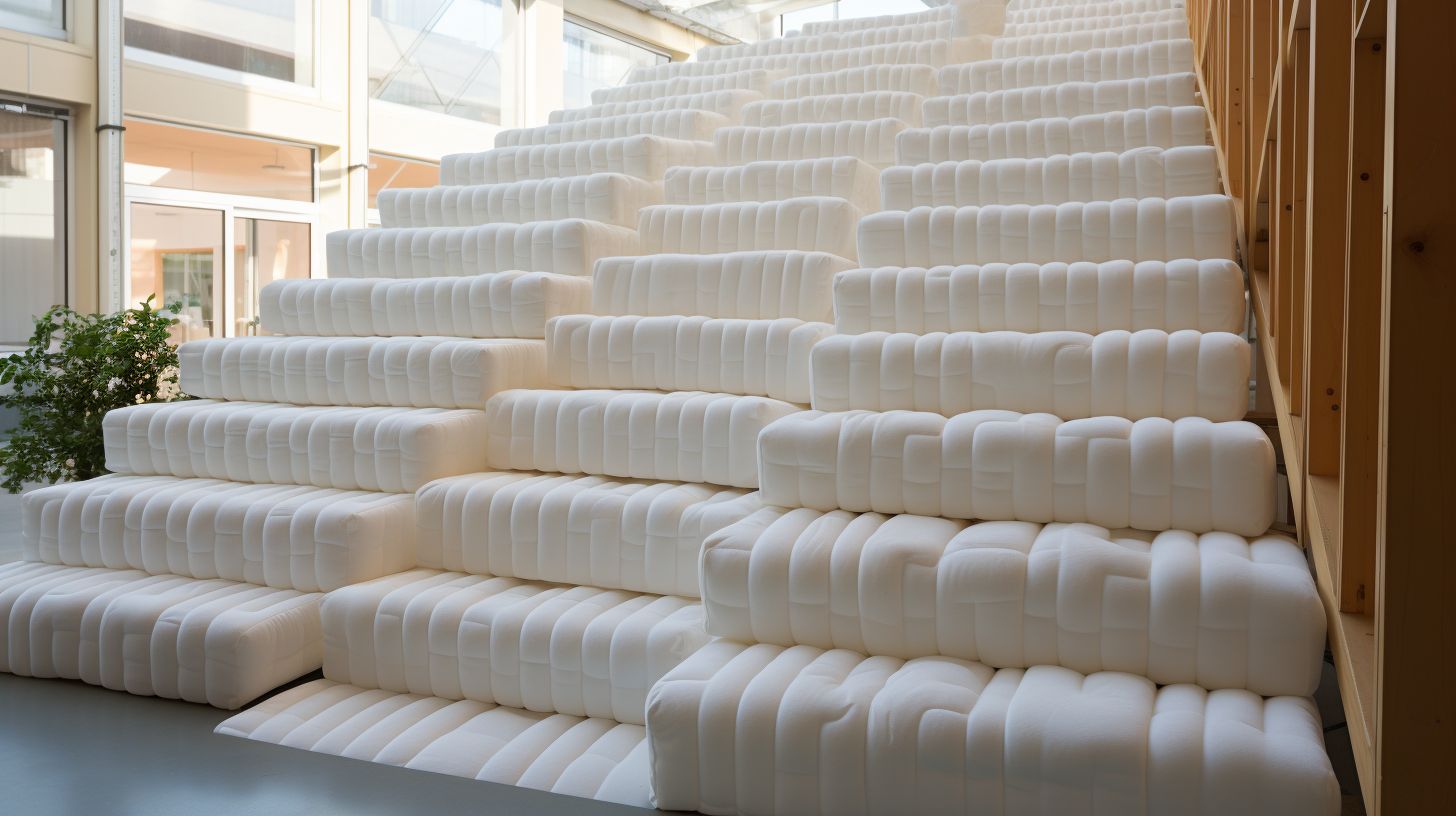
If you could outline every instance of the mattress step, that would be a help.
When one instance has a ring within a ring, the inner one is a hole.
[[[867,91],[856,93],[807,96],[795,99],[764,100],[750,104],[744,110],[743,125],[765,127],[799,124],[830,123],[845,121],[868,121],[884,118],[898,119],[912,125],[921,125],[921,109],[925,99],[917,94],[894,91]]]
[[[319,668],[323,653],[318,611],[321,595],[221,580],[202,580],[130,570],[99,569],[18,562],[0,566],[0,632],[6,632],[0,650],[0,671],[24,676],[73,679],[138,695],[187,700],[226,709],[237,708],[276,687]]]
[[[554,124],[574,122],[626,115],[673,110],[699,110],[725,117],[730,124],[741,124],[742,110],[747,104],[764,98],[762,91],[753,89],[727,88],[697,92],[688,92],[624,101],[607,102],[576,108],[552,111],[547,120]]]
[[[885,118],[876,120],[763,127],[736,126],[719,129],[714,135],[714,151],[718,165],[742,165],[758,161],[776,161],[836,157],[853,157],[880,169],[896,163],[897,136],[909,126],[899,119]]]
[[[808,196],[834,197],[846,199],[861,213],[880,210],[879,170],[852,156],[776,161],[760,161],[732,167],[676,167],[669,170],[664,181],[666,204],[697,205],[743,202],[773,202]]]
[[[1005,37],[1021,37],[1037,35],[1050,35],[1123,28],[1170,22],[1188,23],[1186,12],[1181,8],[1098,15],[1085,15],[1057,20],[1018,20],[1007,24],[1001,34]]]
[[[615,87],[597,89],[592,92],[592,105],[637,102],[724,91],[746,91],[763,94],[777,80],[788,74],[782,69],[751,68],[735,72],[706,72],[700,75],[689,72],[664,71],[661,77],[649,77],[645,74],[640,78]]]
[[[1184,33],[1169,39],[1140,44],[1087,50],[1048,56],[1017,57],[946,66],[938,73],[940,94],[950,95],[1055,85],[1068,82],[1094,82],[1190,72],[1195,68],[1193,41]]]
[[[937,68],[927,65],[871,65],[821,73],[794,75],[775,80],[769,87],[768,94],[772,99],[791,100],[817,96],[885,91],[901,92],[934,97],[938,92]]]
[[[1197,76],[1190,72],[1147,77],[1089,82],[1070,82],[1049,86],[933,97],[925,100],[923,114],[924,126],[989,124],[1055,117],[1067,117],[1163,106],[1173,107],[1197,104],[1198,97]]]
[[[1021,23],[1070,19],[1088,16],[1098,16],[1128,14],[1169,9],[1173,7],[1175,0],[1093,0],[1088,2],[1074,4],[1061,2],[1028,4],[1023,7],[1013,2],[1007,9],[1007,23]]]
[[[791,250],[828,252],[853,261],[856,257],[856,229],[862,215],[848,200],[833,197],[813,196],[766,202],[741,202],[693,205],[662,204],[643,208],[639,214],[638,232],[642,253],[720,254],[725,252],[759,250]]]
[[[1185,18],[1131,26],[1053,34],[1039,34],[997,38],[991,46],[991,59],[1062,54],[1098,49],[1139,44],[1188,36],[1190,26]]]
[[[989,58],[992,54],[992,38],[983,34],[951,38],[941,38],[920,42],[902,42],[813,52],[749,56],[719,59],[676,62],[633,68],[628,75],[628,85],[681,77],[707,76],[736,73],[756,69],[775,71],[782,76],[833,72],[849,68],[879,65],[922,65],[941,66]]]
[[[580,276],[590,274],[592,264],[600,257],[637,254],[639,250],[636,230],[578,218],[518,224],[491,224],[469,227],[377,228],[335,231],[326,236],[327,272],[330,278],[420,278],[469,276],[510,271],[534,271]]]
[[[709,141],[715,130],[730,123],[726,117],[700,110],[668,110],[622,115],[571,122],[502,130],[495,137],[495,147],[511,147],[535,145],[547,145],[626,137],[644,134],[689,141]]]
[[[1086,115],[1070,118],[1050,118],[986,125],[950,125],[933,128],[908,128],[897,136],[895,146],[896,164],[911,165],[933,162],[1014,158],[1041,158],[1065,154],[1125,151],[1148,146],[1166,148],[1207,144],[1207,115],[1204,107],[1196,106],[1160,107]]]
[[[678,165],[712,164],[714,154],[711,146],[705,142],[671,139],[649,135],[634,135],[617,138],[560,144],[497,148],[481,152],[445,155],[441,161],[441,183],[448,185],[477,185],[587,175],[598,173],[619,173],[651,181],[660,180],[668,167]]]
[[[419,189],[387,189],[379,192],[378,203],[382,225],[386,227],[463,227],[499,223],[517,223],[578,219],[625,227],[635,227],[637,210],[644,206],[663,202],[660,184],[619,173],[599,173],[591,175],[479,185],[447,186]]]
[[[827,322],[834,317],[831,288],[836,274],[855,268],[855,262],[827,253],[785,250],[731,252],[711,255],[659,254],[648,256],[602,259],[594,270],[591,311],[597,314],[658,316],[693,315],[727,318],[760,319],[790,317],[813,322]]]
[[[871,47],[946,40],[954,34],[954,25],[952,20],[935,20],[926,22],[858,29],[848,31],[766,39],[758,42],[727,45],[709,45],[698,50],[697,57],[701,62],[797,54],[809,54]]]

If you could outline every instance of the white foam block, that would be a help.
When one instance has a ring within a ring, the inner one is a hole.
[[[671,110],[701,110],[724,116],[732,123],[740,123],[742,108],[749,103],[763,98],[763,93],[757,90],[739,89],[723,89],[698,92],[682,93],[628,101],[608,102],[570,109],[552,111],[547,119],[552,123],[565,123],[616,116]]]
[[[714,150],[718,165],[741,165],[757,161],[774,161],[834,157],[854,157],[880,169],[896,162],[896,138],[908,126],[904,121],[886,118],[868,121],[853,121],[818,124],[801,124],[772,127],[728,127],[719,129],[714,135]]]
[[[697,75],[685,74],[668,76],[669,72],[663,72],[662,78],[650,79],[645,74],[639,77],[630,77],[628,82],[614,87],[592,90],[592,101],[594,105],[639,101],[729,90],[745,90],[758,93],[766,91],[770,84],[785,75],[783,71],[757,68],[739,71]]]
[[[847,31],[765,39],[757,42],[728,45],[708,45],[697,51],[698,60],[705,62],[782,55],[820,53],[830,51],[890,45],[910,44],[949,39],[955,32],[952,20],[933,20],[933,21],[855,29]]]
[[[632,258],[608,258],[598,261],[593,277],[592,311],[598,314],[634,315],[703,315],[711,317],[758,319],[789,317],[826,323],[834,317],[831,289],[835,274],[854,268],[854,262],[825,252],[778,251],[735,252],[712,255],[659,254]]]
[[[923,118],[925,126],[989,124],[1052,117],[1067,117],[1151,107],[1192,105],[1198,102],[1197,77],[1191,72],[1146,77],[1090,82],[1069,82],[1056,85],[934,97],[925,100]]]
[[[1052,20],[1017,20],[1006,25],[1001,34],[1005,37],[1021,37],[1035,35],[1046,35],[1121,28],[1168,22],[1181,22],[1187,25],[1187,16],[1182,8],[1115,13],[1099,15],[1091,14]]]
[[[937,68],[927,65],[869,65],[824,73],[792,75],[772,82],[768,90],[769,96],[775,99],[788,100],[835,94],[848,94],[878,91],[892,91],[931,96],[938,94]]]
[[[925,100],[921,95],[894,91],[864,91],[864,92],[785,99],[764,100],[750,104],[744,110],[743,124],[750,126],[777,126],[807,123],[830,123],[842,121],[867,121],[884,118],[898,119],[912,125],[921,124],[921,107]]]
[[[521,224],[492,224],[470,227],[379,228],[334,231],[326,237],[328,276],[335,278],[420,278],[476,275],[509,271],[534,271],[586,276],[597,258],[636,253],[640,250],[635,230],[582,219],[569,219]]]
[[[991,59],[1059,54],[1138,44],[1188,36],[1189,30],[1188,22],[1184,18],[1132,26],[1084,31],[997,38],[992,45]]]
[[[1200,105],[1173,108],[1161,107],[1087,115],[1071,118],[1050,118],[986,125],[951,125],[932,128],[911,128],[899,134],[896,141],[896,156],[898,164],[911,165],[933,162],[1011,158],[1033,158],[1092,152],[1120,152],[1147,146],[1166,148],[1207,144],[1207,113]]]
[[[728,124],[728,119],[718,114],[697,110],[674,109],[670,110],[635,113],[526,128],[506,129],[496,133],[495,147],[510,147],[530,145],[543,145],[627,137],[646,134],[672,139],[695,141],[707,141],[718,127]]]
[[[619,173],[603,173],[595,175],[465,186],[444,186],[422,189],[387,189],[379,192],[378,202],[383,227],[457,227],[482,225],[490,223],[521,223],[575,218],[626,227],[635,227],[637,210],[644,206],[663,202],[660,184]]]
[[[828,252],[852,260],[856,257],[855,229],[860,219],[860,212],[847,200],[824,196],[814,196],[764,202],[741,202],[694,205],[660,205],[643,208],[639,215],[640,244],[644,253],[679,253],[710,254],[746,250],[791,250]]]
[[[874,167],[854,157],[829,157],[794,160],[753,162],[736,167],[676,167],[669,170],[664,182],[666,203],[696,205],[751,201],[762,202],[809,196],[826,196],[846,199],[862,213],[879,210],[880,199],[878,183],[880,172]]]
[[[679,77],[697,77],[735,73],[755,69],[765,69],[778,72],[779,76],[833,72],[849,68],[879,65],[923,65],[940,66],[986,59],[992,55],[992,37],[974,35],[954,38],[940,38],[919,42],[903,42],[829,50],[667,63],[633,68],[628,75],[628,85]]]
[[[491,184],[524,180],[587,175],[606,172],[624,174],[648,180],[660,180],[669,166],[688,164],[712,164],[714,155],[711,146],[698,141],[669,139],[650,135],[634,135],[617,138],[560,144],[497,148],[481,152],[445,155],[441,160],[441,182],[448,185]]]
[[[1064,54],[989,60],[945,67],[938,71],[939,93],[954,94],[1056,85],[1062,83],[1136,78],[1192,71],[1195,67],[1193,42],[1184,34],[1175,38],[1134,45],[1080,51]]]

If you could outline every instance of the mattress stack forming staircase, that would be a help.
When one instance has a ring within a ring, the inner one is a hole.
[[[493,150],[445,158],[440,188],[381,193],[382,228],[328,236],[328,279],[271,283],[262,293],[263,337],[190,342],[181,349],[184,402],[126,408],[106,418],[109,477],[39,490],[25,498],[26,563],[0,567],[5,669],[235,708],[321,665],[324,678],[283,691],[224,722],[218,732],[308,750],[646,807],[720,814],[1333,814],[1339,799],[1311,697],[1319,678],[1326,621],[1297,543],[1274,533],[1274,455],[1266,435],[1245,421],[1251,364],[1232,213],[1206,136],[1183,9],[1171,0],[955,0],[918,14],[815,23],[791,38],[704,49],[696,61],[645,68],[543,126],[502,132]]]

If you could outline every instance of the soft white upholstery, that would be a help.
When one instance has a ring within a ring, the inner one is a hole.
[[[553,145],[539,145],[493,149],[481,152],[445,155],[440,162],[441,182],[447,185],[476,185],[594,174],[608,172],[625,174],[648,180],[660,180],[667,168],[674,165],[712,164],[714,152],[711,146],[702,142],[671,139],[648,135],[635,135],[618,138]]]
[[[854,157],[880,168],[896,163],[896,138],[908,125],[898,119],[878,119],[870,121],[851,121],[821,124],[802,124],[773,127],[749,127],[743,126],[722,128],[715,133],[714,148],[717,164],[738,165],[767,160],[788,160],[831,157]]]
[[[639,807],[649,807],[650,778],[644,727],[605,719],[530,712],[510,707],[361,688],[322,679],[290,689],[218,725],[216,733],[389,765],[525,787]]]
[[[835,330],[828,323],[809,323],[793,318],[754,320],[674,316],[608,316],[574,315],[554,318],[548,326],[546,378],[553,386],[569,388],[633,388],[672,391],[704,391],[763,396],[801,404],[810,402],[810,350]]]
[[[193,400],[182,402],[144,404],[111,411],[102,419],[107,469],[120,473],[225,479],[229,481],[312,485],[332,488],[408,492],[436,478],[485,469],[486,415],[478,410],[319,407],[282,404]]]
[[[989,205],[978,207],[921,207],[906,211],[888,211],[865,216],[859,226],[859,260],[866,266],[916,266],[1027,262],[1192,259],[1235,259],[1236,225],[1232,200],[1221,194],[1166,199],[1150,198],[1051,205]]]
[[[420,566],[552,582],[694,597],[699,595],[698,556],[706,536],[763,508],[755,493],[696,484],[618,480],[595,476],[542,475],[518,472],[496,472],[465,475],[431,482],[418,492]]]
[[[234,709],[281,684],[317,669],[321,662],[322,643],[318,613],[320,595],[220,580],[200,580],[176,576],[153,576],[136,570],[112,570],[18,562],[0,566],[0,619],[7,622],[7,637],[0,644],[0,670],[21,676],[71,679],[139,695],[183,700]]]
[[[1074,331],[1096,333],[1120,329],[1197,330],[1207,332],[1242,332],[1245,324],[1246,302],[1243,272],[1234,260],[1184,260],[1168,261],[1026,264],[916,268],[886,267],[841,272],[834,280],[834,309],[837,331],[846,334],[881,331],[918,333],[964,331]]]
[[[666,204],[711,204],[746,201],[775,201],[804,196],[826,196],[845,198],[862,213],[880,209],[879,170],[854,157],[828,157],[778,161],[761,161],[733,167],[676,167],[669,170],[664,181]]]
[[[1087,114],[1163,106],[1180,106],[1197,104],[1197,77],[1192,72],[1093,82],[1069,82],[1056,85],[935,97],[925,100],[923,115],[925,126],[988,124],[1053,117],[1073,117]]]
[[[898,25],[882,26],[819,34],[800,34],[796,36],[761,40],[757,42],[728,45],[711,45],[701,48],[697,53],[698,60],[704,62],[767,56],[814,53],[888,45],[909,44],[947,40],[954,32],[953,22],[949,20],[933,21]]]
[[[1319,715],[1311,700],[1299,697],[1262,698],[1245,690],[1206,691],[1190,684],[1159,688],[1148,679],[1114,671],[1086,675],[1052,665],[994,671],[982,664],[945,657],[917,658],[865,657],[854,652],[715,640],[670,672],[649,693],[647,717],[655,804],[661,808],[719,814],[847,814],[993,813],[1070,815],[1231,813],[1253,816],[1336,816],[1341,794],[1325,750]]]
[[[303,591],[325,591],[410,568],[415,562],[416,513],[413,495],[325,489],[303,486],[235,483],[208,479],[113,475],[79,482],[49,486],[26,493],[22,500],[25,560],[64,565],[138,570],[206,579],[217,578]]]
[[[945,67],[938,72],[939,92],[947,95],[1055,85],[1066,82],[1096,82],[1190,72],[1195,68],[1193,42],[1184,34],[1175,38],[1140,44],[1088,50],[1062,54],[989,60]]]
[[[629,85],[673,78],[722,75],[757,69],[765,69],[779,73],[777,78],[794,74],[826,73],[850,68],[880,65],[922,65],[941,66],[990,58],[992,54],[991,38],[985,35],[915,42],[905,42],[796,54],[777,54],[702,61],[676,62],[633,68],[628,75]]]
[[[387,189],[379,191],[378,202],[383,227],[461,227],[497,223],[519,223],[577,218],[628,227],[635,227],[638,208],[663,201],[660,184],[617,173],[602,173],[592,175],[469,186],[445,186],[423,189]]]
[[[665,71],[661,77],[651,78],[646,76],[630,79],[627,84],[592,91],[593,105],[640,101],[730,90],[743,90],[762,93],[775,81],[785,75],[786,71],[761,68],[748,68],[735,72],[717,72],[702,75],[680,74],[675,71]]]
[[[557,144],[649,134],[672,139],[708,141],[714,130],[729,123],[727,117],[705,111],[688,109],[673,109],[659,111],[627,114],[526,128],[507,129],[496,133],[495,147]]]
[[[380,278],[279,280],[267,285],[260,292],[261,327],[270,332],[294,335],[341,336],[420,336],[434,334],[463,337],[544,337],[545,322],[553,316],[587,311],[593,294],[590,279],[549,273],[509,271],[476,276],[398,280]]]
[[[856,258],[856,227],[860,220],[860,212],[845,199],[824,196],[805,196],[778,201],[758,202],[737,202],[695,205],[656,205],[640,210],[638,230],[642,252],[649,253],[713,254],[747,250],[792,250],[828,252],[852,260]]]
[[[1273,522],[1275,497],[1274,453],[1268,437],[1258,426],[1245,422],[1213,423],[1201,418],[1132,420],[1108,417],[1062,421],[1050,415],[987,410],[946,417],[924,412],[802,412],[776,421],[759,436],[762,501],[782,506],[994,520],[1087,522],[1110,528],[1134,527],[1145,530],[1225,531],[1248,536],[1262,535]]]
[[[952,21],[956,16],[956,7],[949,5],[943,7],[907,13],[856,18],[841,20],[811,21],[804,24],[801,30],[802,37],[828,33],[838,33],[876,28],[893,27],[933,22]]]
[[[1086,115],[1073,118],[1051,118],[987,125],[962,125],[907,129],[896,137],[896,159],[898,164],[911,165],[929,162],[1015,158],[1032,158],[1092,152],[1121,152],[1147,146],[1166,148],[1206,144],[1207,113],[1201,106],[1185,106],[1176,108],[1162,107]]]
[[[675,315],[703,315],[711,317],[757,319],[789,317],[825,323],[834,319],[831,288],[835,274],[853,268],[854,262],[829,253],[792,251],[750,251],[710,255],[661,254],[632,258],[605,258],[597,263],[593,278],[592,311],[598,314]]]
[[[505,271],[536,271],[572,275],[586,275],[597,258],[638,252],[637,232],[628,228],[578,219],[515,224],[489,224],[471,227],[372,228],[330,232],[326,240],[328,276],[335,278],[416,278],[477,275]]]
[[[576,587],[432,570],[414,570],[330,592],[323,600],[324,672],[327,678],[361,687],[499,704],[532,711],[608,718],[627,723],[643,724],[647,690],[656,680],[707,641],[701,604],[684,599],[581,586]]]
[[[741,119],[742,108],[749,103],[763,98],[763,92],[756,90],[730,88],[726,89],[654,97],[629,101],[607,102],[584,107],[553,111],[549,114],[548,121],[555,124],[617,116],[671,110],[703,110],[726,117],[732,123],[738,123]]]
[[[697,392],[573,391],[519,391],[500,393],[488,403],[489,465],[497,469],[532,470],[706,483],[749,488],[758,486],[758,451],[755,442],[761,430],[771,422],[800,410],[797,406],[767,398]]]
[[[1301,547],[1287,537],[1270,535],[1250,540],[1226,533],[1110,531],[1094,525],[987,522],[973,525],[950,519],[802,510],[763,510],[706,538],[701,561],[708,633],[740,641],[837,648],[902,658],[943,655],[981,661],[997,668],[1060,665],[1082,672],[1117,670],[1147,676],[1158,684],[1195,683],[1208,689],[1245,688],[1262,695],[1311,695],[1318,684],[1325,637],[1324,612]]]
[[[1005,25],[1001,34],[1005,37],[1021,37],[1035,35],[1046,35],[1119,28],[1169,22],[1181,22],[1186,26],[1188,21],[1185,11],[1181,8],[1135,12],[1124,12],[1108,15],[1086,15],[1055,20],[1014,21]]]
[[[825,412],[857,409],[927,411],[950,415],[985,409],[1051,413],[1065,420],[1101,416],[1178,418],[1196,416],[1218,421],[1241,420],[1247,411],[1251,355],[1248,342],[1236,334],[1148,329],[1132,333],[1118,329],[1094,335],[1068,331],[910,334],[877,332],[826,337],[812,349],[812,407]]]
[[[545,387],[546,343],[531,339],[466,339],[447,337],[236,337],[200,339],[185,343],[178,348],[181,391],[191,396],[229,400],[348,406],[383,405],[428,408],[482,408],[494,393],[511,388]]]
[[[1142,147],[1123,152],[1080,153],[1042,158],[953,161],[887,168],[880,175],[883,207],[894,211],[923,206],[976,206],[990,204],[1059,204],[1071,201],[1102,201],[1123,198],[1166,198],[1212,194],[1220,191],[1216,149],[1209,145],[1196,145],[1172,148]]]
[[[1137,44],[1188,36],[1189,26],[1187,20],[1174,20],[1133,26],[1067,33],[998,38],[992,45],[991,58],[996,59],[1024,56],[1050,55]]]
[[[743,124],[750,126],[775,126],[810,123],[831,123],[843,121],[867,121],[884,118],[898,119],[912,125],[919,125],[924,98],[916,94],[892,91],[867,91],[865,92],[815,96],[789,100],[764,100],[752,103],[744,108]]]
[[[1018,8],[1014,0],[1008,5],[1007,24],[1057,20],[1090,16],[1102,16],[1128,14],[1173,8],[1173,0],[1102,0],[1098,2],[1048,3]]]
[[[935,96],[939,91],[936,68],[928,65],[869,65],[824,73],[792,75],[775,81],[769,86],[768,95],[774,99],[789,100],[826,95],[888,91],[909,93],[924,96]]]

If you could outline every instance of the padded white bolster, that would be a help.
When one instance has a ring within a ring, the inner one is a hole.
[[[545,322],[553,315],[586,312],[592,299],[590,279],[548,273],[511,271],[477,276],[404,280],[381,279],[309,279],[276,281],[265,286],[260,293],[261,326],[268,332],[295,335],[340,336],[415,336],[435,334],[463,337],[544,337]]]
[[[0,566],[0,619],[8,623],[8,635],[0,652],[0,671],[31,677],[71,679],[139,695],[179,699],[232,710],[282,684],[317,669],[321,662],[322,642],[318,612],[320,595],[227,581],[151,575],[135,570],[112,570],[17,562]]]
[[[962,331],[1074,331],[1096,333],[1118,329],[1189,330],[1242,333],[1245,324],[1246,304],[1243,272],[1234,260],[1168,261],[1026,264],[916,268],[886,267],[841,272],[834,280],[834,309],[837,331],[846,334],[881,331],[924,333]]]
[[[628,76],[628,86],[671,78],[709,76],[735,73],[755,69],[765,69],[777,72],[777,78],[794,74],[826,73],[850,68],[880,65],[920,65],[941,66],[990,58],[992,53],[991,38],[986,36],[971,36],[918,42],[907,42],[795,54],[778,54],[703,61],[676,62],[632,68]]]
[[[919,125],[921,118],[921,106],[925,98],[915,94],[889,91],[873,91],[850,94],[825,95],[789,100],[764,100],[750,104],[744,110],[743,124],[750,126],[776,126],[807,123],[829,123],[854,120],[867,121],[884,118],[898,119],[912,125]]]
[[[693,75],[664,72],[664,76],[650,80],[646,76],[631,79],[625,84],[614,87],[597,89],[592,92],[593,105],[640,101],[730,90],[745,90],[760,93],[766,92],[770,84],[786,74],[781,70],[769,70],[762,68],[752,68],[734,72],[717,72],[706,75]]]
[[[710,255],[661,254],[632,258],[608,258],[598,261],[593,275],[592,311],[598,314],[637,315],[703,315],[711,317],[758,319],[789,317],[827,323],[835,318],[831,289],[835,274],[853,268],[854,262],[829,253],[792,251],[750,251]]]
[[[856,257],[856,227],[860,220],[860,212],[845,199],[825,196],[806,196],[779,201],[759,202],[736,202],[696,205],[659,205],[643,208],[639,214],[638,232],[643,253],[672,253],[711,254],[748,250],[792,250],[828,252],[852,260]]]
[[[760,431],[772,421],[802,410],[794,405],[766,398],[701,392],[565,391],[519,391],[502,392],[488,403],[489,465],[495,468],[603,475],[656,480],[697,482],[749,488],[758,486],[758,454],[756,442]]]
[[[326,240],[328,274],[334,278],[416,278],[478,275],[506,271],[536,271],[570,275],[586,275],[597,258],[638,253],[637,233],[632,229],[579,219],[515,224],[492,224],[470,227],[437,227],[341,230],[330,233]]]
[[[216,733],[388,765],[512,785],[639,807],[650,807],[650,776],[644,727],[606,719],[531,712],[511,707],[360,688],[322,678],[286,691],[218,725]]]
[[[1043,158],[953,161],[887,168],[880,175],[884,209],[905,210],[921,206],[967,206],[991,204],[1058,204],[1070,201],[1101,201],[1121,198],[1176,197],[1219,193],[1217,155],[1213,146],[1201,145],[1170,148],[1142,147],[1122,152],[1081,153]]]
[[[635,227],[637,209],[663,201],[661,185],[618,173],[601,173],[593,175],[470,186],[445,186],[423,189],[388,189],[380,191],[378,201],[382,225],[386,227],[461,227],[497,223],[519,223],[577,218],[628,227]]]
[[[763,98],[763,93],[757,90],[739,89],[726,89],[648,98],[630,101],[608,102],[577,108],[551,111],[547,120],[553,124],[670,110],[702,110],[723,116],[733,123],[740,121],[742,108],[749,103]]]
[[[824,73],[793,75],[774,81],[767,92],[773,99],[788,100],[827,95],[888,91],[909,93],[924,96],[935,96],[939,91],[936,68],[928,65],[869,65]]]
[[[1251,692],[1231,689],[1209,692],[1190,684],[1159,688],[1148,679],[1114,671],[1085,675],[1053,665],[995,671],[982,664],[937,656],[905,661],[844,651],[715,640],[670,672],[649,693],[647,723],[653,770],[654,803],[658,808],[744,816],[932,813],[957,814],[1165,814],[1236,813],[1251,816],[1336,816],[1341,799],[1313,701],[1297,697],[1262,699]]]
[[[1180,106],[1196,104],[1198,99],[1196,76],[1192,72],[1146,77],[1089,82],[1068,82],[1059,85],[933,97],[924,102],[924,122],[926,126],[986,124],[1052,117],[1072,117],[1088,114],[1162,106]]]
[[[667,168],[674,165],[711,164],[713,155],[711,146],[702,142],[672,139],[649,135],[635,135],[618,138],[561,144],[498,148],[481,152],[445,155],[441,161],[441,183],[448,185],[476,185],[594,174],[606,172],[625,174],[648,180],[660,180]]]
[[[880,209],[878,182],[880,171],[859,159],[850,157],[831,157],[781,161],[762,161],[734,167],[676,167],[669,170],[664,180],[666,204],[711,204],[747,201],[774,201],[807,196],[826,196],[846,199],[862,213]]]
[[[1045,20],[1017,21],[1009,23],[1003,28],[1002,37],[1021,37],[1033,35],[1045,35],[1118,28],[1168,22],[1180,22],[1187,26],[1186,12],[1181,8],[1168,9],[1121,13],[1108,15],[1086,15],[1056,20]]]
[[[885,167],[895,163],[897,136],[908,127],[898,119],[879,119],[870,121],[851,121],[834,123],[789,125],[774,127],[729,127],[718,130],[714,138],[714,150],[718,165],[741,165],[756,161],[805,159],[842,156],[858,158],[876,167]]]
[[[707,641],[700,604],[684,599],[581,586],[574,587],[432,570],[415,570],[329,592],[321,607],[325,647],[323,665],[327,678],[361,687],[495,703],[531,711],[602,717],[640,725],[644,721],[646,695],[650,685]]]
[[[810,400],[810,356],[812,347],[835,331],[828,323],[808,323],[792,318],[753,320],[674,316],[653,317],[572,315],[553,319],[548,328],[546,377],[552,385],[569,388],[632,388],[671,391],[707,391],[762,396],[803,404]]]
[[[1174,20],[1133,26],[1067,33],[998,38],[992,45],[991,58],[996,59],[1029,56],[1060,54],[1145,43],[1188,36],[1189,26],[1187,20]]]
[[[889,26],[883,26],[820,34],[801,34],[796,36],[766,39],[757,42],[728,45],[709,45],[698,50],[697,58],[704,62],[753,57],[810,53],[947,39],[954,33],[952,21],[945,20]]]
[[[1099,416],[1180,418],[1194,416],[1220,421],[1243,419],[1249,404],[1250,347],[1246,340],[1236,334],[1148,329],[1132,333],[1118,329],[1095,335],[1067,331],[914,334],[877,332],[826,337],[812,349],[812,406],[818,411],[869,410],[929,411],[949,416],[984,409],[1050,413],[1067,420]]]
[[[325,489],[302,486],[234,483],[214,480],[114,475],[34,490],[22,497],[25,559],[72,566],[126,568],[205,579],[218,578],[303,591],[326,591],[410,568],[415,562],[416,513],[413,495]]]
[[[1103,16],[1128,14],[1173,8],[1172,0],[1104,0],[1100,2],[1069,3],[1063,2],[1021,6],[1014,0],[1008,5],[1007,24],[1057,20],[1091,16]]]
[[[543,368],[547,358],[544,341],[522,339],[484,340],[443,337],[236,337],[199,339],[185,343],[179,348],[179,386],[187,395],[226,400],[348,406],[388,405],[401,407],[482,409],[492,394],[511,388],[546,387]]]
[[[801,29],[803,35],[815,35],[829,33],[838,33],[876,28],[893,27],[932,22],[950,21],[955,18],[956,7],[948,6],[908,13],[839,20],[817,21],[806,22]]]
[[[110,411],[103,420],[107,469],[119,473],[224,479],[228,481],[312,485],[332,488],[408,492],[436,478],[485,469],[486,415],[480,410],[321,407],[265,403],[194,401],[144,404]]]
[[[535,127],[501,130],[495,137],[495,147],[556,144],[648,134],[673,139],[708,141],[714,130],[729,123],[727,117],[700,110],[676,109],[660,111],[628,114],[564,123],[549,124]]]
[[[759,437],[762,501],[782,506],[994,520],[1087,522],[1110,528],[1179,529],[1199,533],[1217,530],[1249,536],[1263,535],[1274,519],[1275,469],[1272,444],[1262,430],[1248,422],[1213,423],[1201,418],[1130,420],[1113,416],[1064,421],[1049,415],[980,410],[947,418],[935,413],[905,412],[855,412],[839,413],[804,412],[775,421]]]
[[[699,595],[698,558],[705,537],[762,509],[756,493],[697,484],[616,480],[595,476],[543,475],[517,472],[488,472],[433,481],[418,492],[420,566],[561,583],[695,597]]]
[[[1175,38],[1134,45],[1080,51],[1063,54],[990,60],[944,67],[938,72],[939,92],[948,95],[1056,85],[1068,82],[1095,82],[1191,72],[1195,67],[1193,42],[1184,34]]]
[[[1164,148],[1206,144],[1207,113],[1201,106],[1183,106],[1175,108],[1162,107],[1086,115],[1072,118],[1051,118],[987,125],[962,125],[907,129],[896,138],[896,156],[899,164],[911,165],[929,162],[1047,157],[1062,154],[1117,152],[1148,146]]]
[[[1112,670],[1144,675],[1159,684],[1194,683],[1209,689],[1239,688],[1263,695],[1311,695],[1318,685],[1325,638],[1325,613],[1300,546],[1284,536],[1270,535],[1251,540],[1225,533],[1109,531],[1096,525],[992,522],[971,525],[954,519],[802,510],[763,510],[708,537],[702,553],[704,605],[709,633],[741,641],[838,648],[902,658],[942,655],[977,660],[999,668],[1057,664],[1082,672]]]
[[[1234,210],[1231,199],[1221,194],[1166,199],[1150,198],[1051,205],[989,205],[978,207],[921,207],[906,211],[888,211],[865,216],[859,226],[859,260],[866,266],[930,266],[943,264],[1087,261],[1180,259],[1231,259],[1236,257]]]

